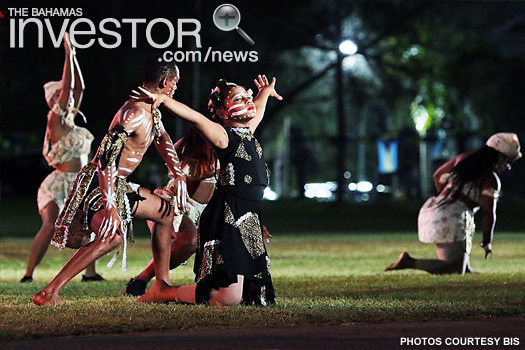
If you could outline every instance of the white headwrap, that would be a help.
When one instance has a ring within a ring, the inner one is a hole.
[[[491,136],[486,143],[486,145],[513,159],[518,159],[522,157],[522,153],[520,151],[520,145],[518,137],[515,133],[498,133]]]
[[[44,86],[45,94],[45,98],[48,104],[49,105],[53,105],[57,102],[53,100],[54,95],[55,96],[56,92],[62,89],[63,84],[62,80],[58,81],[51,81],[45,84]]]

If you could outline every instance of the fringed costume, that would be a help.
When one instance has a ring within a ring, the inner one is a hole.
[[[75,179],[64,207],[55,224],[55,233],[53,237],[52,244],[59,248],[69,247],[78,248],[92,240],[90,222],[94,214],[103,208],[103,204],[99,184],[97,164],[89,163],[79,172]],[[117,209],[123,224],[123,231],[127,232],[127,226],[131,221],[132,214],[131,210],[136,202],[142,198],[138,193],[138,185],[129,183],[124,178],[116,177],[115,186]],[[118,161],[122,150],[128,138],[127,133],[121,125],[117,125],[106,135],[101,144],[94,160],[100,160],[104,167]]]

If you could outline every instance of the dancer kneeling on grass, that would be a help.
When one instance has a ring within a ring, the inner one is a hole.
[[[418,222],[419,240],[424,243],[435,243],[438,259],[414,259],[407,253],[402,253],[397,261],[386,268],[386,271],[405,269],[419,269],[435,274],[444,274],[472,272],[469,260],[475,228],[474,219],[474,213],[481,207],[483,214],[483,240],[481,246],[485,251],[485,258],[492,253],[492,244],[493,234],[496,218],[496,207],[501,185],[498,175],[511,168],[512,163],[521,157],[520,144],[517,135],[513,133],[497,133],[489,138],[485,146],[471,154],[462,154],[444,164],[434,174],[434,182],[439,195],[428,199],[420,210]]]
[[[155,262],[156,281],[148,293],[154,295],[164,288],[169,288],[170,233],[172,229],[174,212],[168,201],[137,185],[128,183],[126,179],[140,164],[146,151],[153,142],[166,163],[172,177],[164,189],[175,196],[181,210],[186,212],[186,182],[174,146],[161,121],[160,113],[157,108],[151,113],[151,104],[129,99],[116,114],[93,160],[82,169],[77,176],[63,210],[57,220],[55,234],[53,239],[66,246],[70,239],[87,236],[93,231],[96,235],[95,240],[83,245],[71,258],[52,281],[33,297],[34,304],[55,304],[63,302],[58,295],[63,286],[89,264],[119,246],[123,241],[125,245],[128,227],[132,217],[155,221],[156,225],[151,237],[153,255]],[[157,92],[162,96],[173,96],[179,77],[177,65],[161,62],[156,57],[148,61],[144,70],[144,86]]]
[[[200,216],[214,192],[216,181],[215,175],[217,171],[216,160],[212,155],[211,145],[191,126],[182,138],[175,145],[184,172],[186,176],[186,182],[189,196],[187,212],[174,218],[173,225],[170,264],[170,269],[174,269],[183,263],[195,253],[197,246],[197,227]],[[146,291],[147,284],[155,276],[154,261],[152,258],[148,265],[136,276],[127,283],[124,295],[131,296],[142,296]],[[155,189],[155,194],[170,201],[172,200],[163,188]],[[272,237],[263,224],[263,235],[266,242]],[[155,229],[154,221],[147,221],[151,232]]]
[[[154,107],[163,103],[168,110],[191,123],[211,144],[220,163],[221,169],[216,191],[201,216],[194,270],[196,274],[196,285],[173,287],[165,292],[160,298],[152,301],[175,301],[189,303],[236,306],[240,303],[262,305],[274,302],[274,292],[269,269],[269,261],[263,239],[262,228],[259,217],[262,197],[265,188],[268,184],[268,171],[263,159],[262,148],[253,134],[263,117],[267,101],[270,96],[282,99],[275,90],[275,77],[270,84],[265,76],[260,76],[255,82],[260,91],[256,98],[252,100],[251,92],[235,84],[220,80],[210,96],[209,109],[209,118],[170,98],[139,87],[140,92],[133,91],[133,97],[140,100],[154,101]]]
[[[183,170],[186,176],[186,182],[189,196],[187,212],[174,218],[171,236],[171,246],[170,269],[174,269],[183,263],[195,253],[197,241],[197,223],[201,214],[211,197],[215,188],[215,160],[211,153],[211,145],[191,126],[182,138],[175,145]],[[126,286],[125,296],[141,296],[145,293],[147,284],[155,275],[154,262],[153,258],[143,271],[138,275],[130,280]],[[154,194],[171,201],[169,194],[165,189],[156,189]],[[155,224],[152,220],[147,222],[152,233],[155,228]]]

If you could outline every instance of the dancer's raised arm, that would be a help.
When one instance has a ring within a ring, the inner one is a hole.
[[[85,84],[76,55],[76,51],[75,48],[68,38],[68,44],[70,48],[71,53],[70,54],[72,73],[71,92],[73,99],[73,108],[78,109],[82,101],[83,93],[85,89]]]
[[[254,81],[259,91],[253,102],[256,108],[256,117],[249,121],[248,125],[251,131],[254,132],[262,120],[264,116],[266,105],[269,97],[274,97],[280,100],[284,99],[275,91],[276,78],[274,77],[270,83],[265,75],[258,75],[258,79],[255,79]]]
[[[132,93],[131,98],[138,100],[153,102],[152,108],[156,108],[162,104],[172,113],[184,119],[194,125],[198,131],[202,134],[204,138],[214,146],[221,149],[225,148],[228,143],[228,137],[226,132],[222,126],[210,120],[200,113],[166,95],[152,92],[142,87],[138,87],[139,91],[133,90]]]
[[[51,110],[48,116],[48,128],[55,129],[67,128],[68,130],[73,127],[64,123],[63,119],[67,114],[71,95],[77,99],[75,107],[79,107],[84,88],[83,81],[81,77],[77,60],[76,61],[75,49],[70,40],[67,31],[63,37],[65,53],[65,59],[61,81],[54,81],[47,83],[44,87],[46,95],[46,99]]]

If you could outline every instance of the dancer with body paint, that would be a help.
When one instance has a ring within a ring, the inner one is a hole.
[[[126,181],[126,177],[132,173],[140,163],[146,151],[153,142],[166,163],[171,178],[164,190],[175,197],[177,206],[182,212],[186,211],[186,182],[174,146],[161,121],[160,113],[157,108],[152,112],[151,104],[130,99],[117,112],[93,160],[78,173],[64,208],[56,223],[55,240],[66,245],[70,235],[92,230],[96,235],[95,240],[82,246],[66,264],[54,279],[32,298],[35,304],[57,304],[63,302],[58,295],[63,286],[89,264],[126,241],[128,226],[132,217],[154,221],[156,225],[151,238],[153,255],[155,262],[156,283],[150,288],[154,291],[169,283],[170,235],[174,214],[169,202],[148,190]],[[177,65],[158,61],[156,56],[146,63],[144,73],[144,86],[166,97],[174,94],[179,77]]]
[[[262,227],[259,217],[262,197],[269,178],[261,147],[253,134],[263,117],[267,101],[270,96],[282,99],[275,90],[275,77],[270,84],[265,76],[259,76],[255,82],[260,91],[254,100],[250,92],[238,85],[220,80],[210,96],[208,118],[184,105],[164,95],[139,87],[140,92],[134,91],[132,97],[153,103],[154,108],[163,103],[166,108],[176,115],[190,122],[214,148],[215,155],[219,160],[221,167],[216,191],[201,216],[198,235],[198,244],[195,261],[196,285],[173,287],[169,286],[157,293],[146,292],[139,300],[154,302],[175,301],[179,302],[218,305],[238,305],[239,303],[263,305],[276,302],[270,274],[270,263],[263,240]]]
[[[39,187],[37,199],[39,212],[42,218],[42,225],[33,242],[29,259],[25,274],[20,282],[25,283],[33,281],[33,273],[46,253],[53,235],[55,222],[61,210],[68,195],[69,190],[79,170],[87,164],[93,136],[86,128],[75,125],[74,119],[78,113],[85,86],[75,50],[66,31],[63,38],[65,53],[65,61],[61,80],[48,82],[44,86],[46,101],[50,109],[47,118],[47,122],[43,153],[48,164],[56,169],[46,177]],[[95,271],[95,261],[87,266],[85,274],[82,278],[83,282],[105,280]]]
[[[187,212],[174,218],[171,236],[171,246],[170,269],[174,269],[183,263],[195,253],[197,242],[197,224],[201,214],[209,201],[215,188],[215,159],[211,153],[211,146],[194,128],[190,127],[182,138],[174,145],[186,177],[186,182],[189,196]],[[125,295],[132,296],[142,296],[146,291],[147,284],[155,275],[154,262],[153,258],[143,271],[127,283]],[[163,189],[156,189],[154,193],[170,201],[170,195]],[[153,232],[156,224],[152,221],[148,221],[149,228]]]

